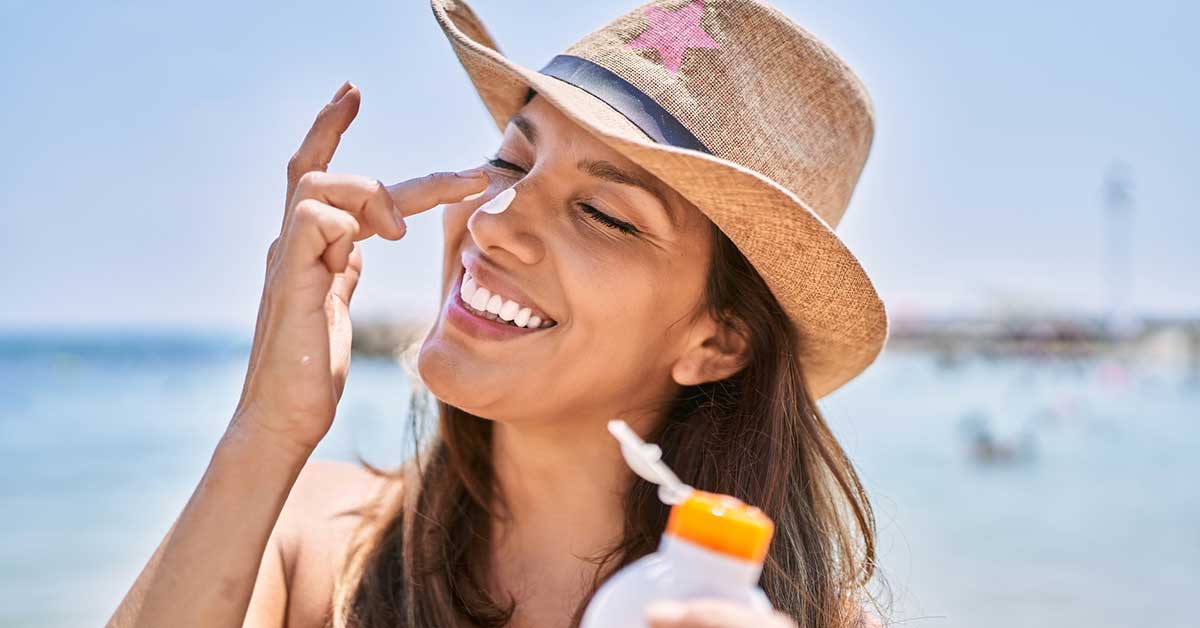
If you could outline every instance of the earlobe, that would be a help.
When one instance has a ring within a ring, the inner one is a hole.
[[[696,366],[690,354],[682,357],[676,361],[672,368],[672,377],[678,386],[691,386],[697,384]]]

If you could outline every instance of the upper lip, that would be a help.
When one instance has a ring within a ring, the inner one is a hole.
[[[537,315],[540,319],[558,321],[556,317],[551,316],[538,305],[535,300],[513,282],[500,273],[489,268],[477,255],[468,252],[463,254],[461,260],[463,266],[478,283],[505,298],[516,301],[523,307],[529,307],[533,315]]]

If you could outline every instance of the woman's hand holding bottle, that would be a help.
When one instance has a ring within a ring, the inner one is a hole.
[[[362,255],[357,242],[376,234],[388,240],[400,240],[406,232],[405,217],[485,191],[489,179],[481,169],[457,173],[436,173],[388,186],[375,178],[325,172],[342,136],[359,111],[361,95],[355,87],[346,82],[322,110],[288,165],[285,207],[280,234],[269,246],[265,279],[247,374],[232,427],[267,433],[303,450],[312,450],[329,429],[348,374],[352,328],[347,311],[362,271]]]
[[[796,621],[777,611],[767,611],[745,607],[739,604],[717,599],[696,599],[694,600],[664,600],[650,607],[647,613],[647,621],[649,628],[796,628]]]

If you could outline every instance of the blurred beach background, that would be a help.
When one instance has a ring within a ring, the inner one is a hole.
[[[876,364],[821,404],[860,471],[877,511],[882,575],[898,626],[1195,626],[1193,592],[1200,583],[1200,250],[1200,144],[1197,5],[1180,2],[953,3],[779,2],[773,3],[840,53],[871,90],[877,115],[876,143],[839,231],[870,272],[894,319],[888,346]],[[344,79],[361,87],[364,103],[329,169],[395,180],[471,166],[491,155],[500,138],[422,0],[410,2],[237,4],[0,2],[0,65],[7,82],[0,108],[0,216],[7,225],[0,286],[8,295],[0,319],[0,627],[98,626],[106,620],[191,493],[241,393],[268,246],[279,231],[286,163],[319,110]],[[408,376],[396,353],[436,312],[441,244],[440,209],[411,218],[405,240],[364,242],[364,275],[355,299],[356,352],[337,420],[317,456],[392,465],[407,451]],[[533,68],[637,2],[555,3],[473,1],[507,55]]]

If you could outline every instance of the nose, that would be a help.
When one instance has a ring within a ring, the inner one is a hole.
[[[503,250],[517,258],[520,262],[531,265],[537,263],[545,253],[541,237],[531,228],[534,210],[536,206],[535,194],[522,180],[498,193],[473,211],[467,221],[467,229],[481,251],[495,255],[499,251]],[[507,195],[513,195],[506,208],[492,201],[502,202]]]

